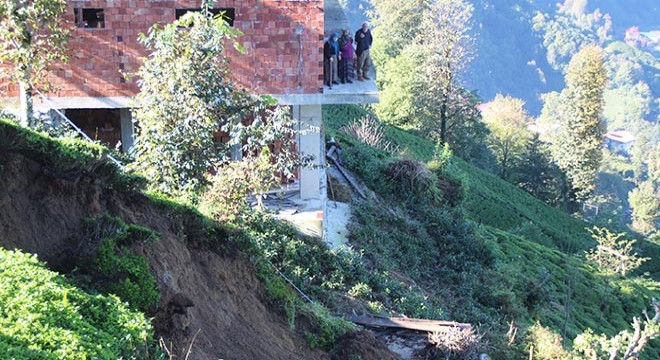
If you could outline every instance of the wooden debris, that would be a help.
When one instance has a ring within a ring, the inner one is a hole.
[[[346,320],[368,327],[372,327],[404,329],[417,331],[432,332],[446,332],[452,329],[457,328],[463,330],[472,330],[472,325],[465,323],[461,323],[449,321],[432,320],[397,317],[384,317],[363,315],[359,316],[355,315],[347,315]]]
[[[347,171],[340,163],[335,157],[334,154],[337,151],[336,146],[333,145],[326,154],[326,158],[330,160],[336,167],[343,176],[360,196],[364,199],[368,198],[367,197],[359,186],[353,178],[349,175]]]

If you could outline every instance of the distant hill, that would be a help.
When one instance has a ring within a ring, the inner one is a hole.
[[[477,0],[472,2],[475,7],[473,18],[473,28],[477,38],[477,45],[475,57],[463,79],[466,87],[473,90],[477,90],[482,99],[489,102],[498,93],[506,94],[523,99],[527,104],[526,109],[533,115],[538,115],[542,107],[540,95],[552,91],[560,91],[563,87],[563,75],[549,67],[541,38],[532,31],[532,20],[537,12],[552,14],[557,10],[557,0]],[[638,26],[642,32],[660,28],[659,14],[660,2],[652,0],[639,0],[623,1],[611,0],[595,1],[587,1],[586,11],[591,12],[598,8],[604,13],[609,13],[612,17],[612,30],[613,40],[623,40],[627,27]],[[368,0],[340,0],[352,28],[357,29],[362,21],[368,19],[368,11],[371,7]]]
[[[623,38],[626,29],[632,26],[639,26],[641,31],[660,30],[660,2],[653,0],[628,0],[624,1],[616,0],[605,0],[593,1],[588,2],[588,11],[594,11],[597,7],[604,13],[609,13],[613,19],[613,35],[617,38]]]

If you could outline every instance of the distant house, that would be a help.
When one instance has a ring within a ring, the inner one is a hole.
[[[660,30],[656,30],[645,32],[640,32],[638,27],[635,26],[627,29],[625,33],[625,42],[631,45],[636,46],[658,52],[660,52]]]
[[[635,141],[635,136],[630,132],[626,130],[622,129],[618,129],[613,131],[606,133],[605,138],[605,145],[609,150],[613,152],[618,153],[625,155],[629,155],[632,147]]]

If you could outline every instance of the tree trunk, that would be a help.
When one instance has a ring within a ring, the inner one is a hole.
[[[440,136],[441,144],[444,145],[447,143],[446,125],[447,121],[447,100],[443,95],[443,102],[441,106],[440,117]]]
[[[32,120],[34,111],[33,106],[33,96],[32,92],[33,90],[32,86],[25,82],[19,82],[19,96],[20,100],[21,120],[21,125],[27,127],[28,127]]]

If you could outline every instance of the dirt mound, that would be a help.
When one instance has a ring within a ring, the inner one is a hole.
[[[383,342],[377,339],[371,331],[365,330],[357,332],[350,333],[343,336],[339,341],[332,354],[332,360],[356,359],[367,360],[395,360],[399,358],[397,355],[390,351],[384,346]]]
[[[152,273],[156,275],[161,297],[154,321],[157,334],[173,345],[180,359],[192,342],[191,359],[305,359],[328,358],[325,353],[309,349],[302,335],[292,332],[282,314],[268,304],[262,284],[255,276],[252,265],[245,256],[236,251],[219,251],[188,233],[181,219],[161,212],[144,196],[130,196],[116,192],[100,179],[93,176],[65,176],[50,171],[46,165],[17,154],[0,151],[0,246],[10,249],[17,248],[36,254],[52,268],[66,273],[76,266],[76,255],[79,251],[83,219],[107,213],[132,223],[152,228],[161,234],[161,240],[143,249]]]

